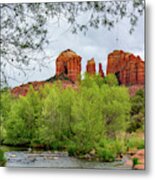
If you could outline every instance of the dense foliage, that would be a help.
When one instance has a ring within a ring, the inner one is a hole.
[[[135,96],[131,97],[131,118],[130,125],[128,129],[129,132],[136,131],[138,129],[144,129],[144,115],[145,117],[144,111],[145,113],[144,106],[145,108],[144,103],[145,103],[144,100],[144,90],[139,90],[137,91]]]
[[[6,161],[5,156],[4,158],[4,153],[0,148],[0,167],[5,165]]]
[[[2,99],[1,100],[1,129],[2,131],[1,142],[9,145],[25,145],[32,146],[41,145],[48,149],[61,150],[67,150],[71,156],[86,157],[87,154],[91,154],[92,158],[94,157],[104,161],[113,161],[117,155],[125,152],[129,148],[137,146],[137,143],[141,148],[143,145],[142,139],[133,139],[137,137],[133,133],[131,141],[126,136],[127,131],[131,125],[131,115],[141,112],[141,107],[134,108],[135,104],[130,102],[135,102],[136,97],[143,96],[140,92],[131,101],[127,87],[118,86],[117,83],[111,86],[111,81],[105,81],[98,76],[93,76],[85,75],[85,78],[81,82],[78,89],[68,88],[64,89],[61,84],[61,82],[57,82],[51,85],[46,85],[36,92],[31,86],[27,96],[14,97],[10,95],[9,91],[1,92]]]

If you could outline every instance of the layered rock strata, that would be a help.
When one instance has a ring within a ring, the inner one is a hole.
[[[136,56],[131,53],[127,53],[121,50],[116,50],[114,51],[108,55],[107,70],[107,74],[111,74],[109,73],[115,74],[118,79],[119,83],[120,84],[127,85],[127,86],[131,85],[140,84],[144,84],[144,61],[138,56]]]

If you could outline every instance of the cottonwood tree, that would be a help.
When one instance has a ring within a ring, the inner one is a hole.
[[[111,29],[120,21],[125,17],[128,18],[131,25],[129,32],[131,33],[133,32],[138,20],[138,17],[143,14],[144,10],[144,0],[132,0],[128,1],[111,1],[89,2],[76,2],[38,3],[31,3],[23,4],[19,3],[15,4],[0,4],[0,20],[1,18],[0,26],[1,30],[0,37],[0,46],[1,44],[0,53],[1,59],[0,63],[1,69],[1,85],[7,82],[9,78],[14,78],[13,76],[9,75],[8,68],[16,69],[16,73],[22,74],[26,74],[27,71],[35,70],[37,64],[41,68],[46,66],[46,61],[47,57],[44,49],[47,44],[50,43],[47,38],[48,30],[48,22],[53,22],[57,23],[59,28],[60,23],[59,22],[63,20],[67,22],[70,29],[71,33],[79,33],[81,30],[85,35],[89,28],[93,28],[97,29],[100,27]],[[83,23],[78,20],[78,17],[84,13],[88,13],[88,18],[87,22]]]

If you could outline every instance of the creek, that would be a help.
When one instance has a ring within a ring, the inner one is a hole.
[[[129,157],[125,156],[120,160],[119,160],[112,162],[106,162],[92,161],[81,159],[79,159],[75,157],[70,157],[67,152],[63,151],[47,151],[40,149],[34,149],[22,147],[17,147],[1,146],[1,148],[5,153],[5,157],[7,161],[5,166],[8,167],[20,167],[29,168],[33,167],[46,168],[74,168],[99,169],[131,169],[131,167],[126,166],[125,163],[128,159],[128,158]]]

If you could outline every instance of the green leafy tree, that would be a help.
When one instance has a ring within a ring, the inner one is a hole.
[[[8,118],[11,107],[13,100],[13,98],[10,93],[9,90],[1,90],[0,93],[0,143],[4,140],[5,130],[4,125]]]
[[[131,118],[130,125],[128,130],[130,131],[128,132],[136,131],[138,129],[144,129],[144,120],[145,114],[144,105],[145,107],[144,102],[145,104],[144,95],[144,90],[138,90],[135,95],[136,96],[131,97]]]
[[[90,88],[97,85],[99,86],[101,84],[99,76],[95,75],[91,75],[87,73],[84,74],[84,79],[81,80],[81,85],[80,83],[81,87],[83,87]]]
[[[72,117],[72,109],[73,103],[75,99],[75,97],[77,94],[77,93],[74,89],[70,88],[67,88],[61,92],[60,101],[61,101],[60,108],[61,113],[62,129],[63,135],[62,139],[65,140],[66,140],[72,136],[73,134],[72,127],[71,129]]]
[[[3,166],[5,166],[6,160],[4,156],[4,152],[0,149],[0,167]]]
[[[61,134],[61,129],[60,112],[60,92],[58,88],[54,84],[47,95],[46,93],[46,96],[42,103],[42,119],[39,130],[39,139],[41,143],[45,144],[50,146],[52,143],[53,142],[60,138]]]
[[[101,97],[100,90],[98,86],[94,86],[90,88],[82,87],[74,100],[72,108],[72,119],[73,117],[72,125],[72,129],[75,135],[74,134],[73,141],[75,142],[77,150],[77,153],[85,153],[89,152],[93,147],[94,149],[95,144],[101,137],[104,132],[104,119],[102,119],[101,102]]]
[[[71,122],[72,121],[71,114],[71,109],[73,101],[73,99],[75,95],[75,90],[71,88],[69,88],[63,89],[61,83],[59,84],[55,83],[57,84],[52,85],[52,88],[48,86],[45,86],[42,92],[45,96],[45,97],[42,102],[42,107],[43,107],[42,111],[41,122],[40,127],[38,132],[39,136],[40,143],[46,144],[47,145],[53,148],[65,148],[66,144],[65,144],[72,135]]]
[[[128,91],[128,89],[124,87],[114,86],[111,87],[106,85],[103,85],[101,89],[102,97],[102,111],[104,119],[105,119],[106,125],[107,134],[111,137],[115,137],[115,138],[122,132],[126,131],[127,126],[129,121],[130,115],[130,110],[131,108],[130,103],[130,99]]]
[[[104,82],[110,86],[114,86],[118,85],[118,81],[115,75],[113,74],[109,74],[105,77]]]
[[[14,103],[11,104],[11,107],[7,121],[5,123],[6,136],[4,142],[8,144],[12,144],[16,145],[21,144],[30,144],[32,140],[32,139],[36,137],[37,123],[38,125],[37,120],[39,119],[41,111],[41,105],[39,95],[37,91],[36,91],[31,87],[29,92],[27,96],[22,96],[15,100]]]

